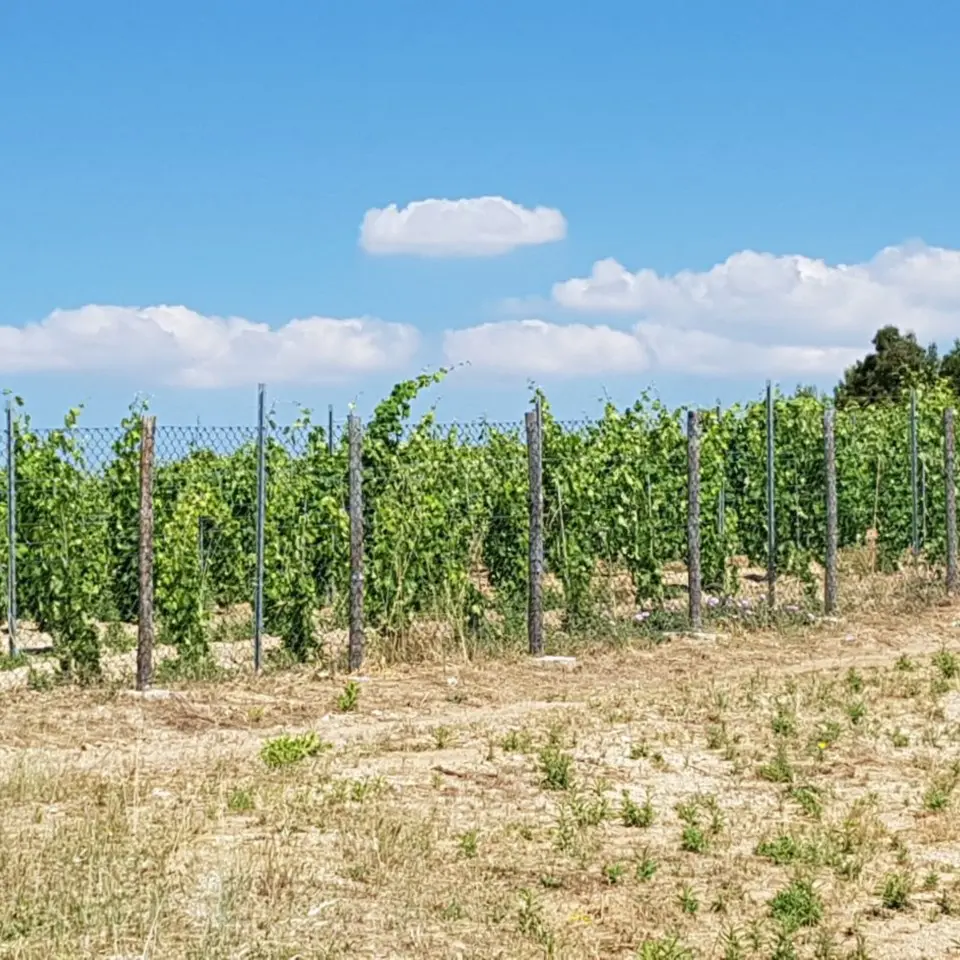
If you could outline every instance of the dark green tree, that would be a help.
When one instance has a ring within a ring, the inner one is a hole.
[[[956,339],[951,349],[943,357],[940,364],[940,375],[943,379],[947,380],[955,393],[960,397],[960,339]]]
[[[873,339],[873,350],[847,370],[842,381],[837,387],[836,398],[839,405],[854,403],[868,404],[885,401],[897,401],[905,390],[915,387],[933,385],[941,374],[941,364],[935,343],[925,348],[919,344],[913,332],[902,334],[897,327],[890,325],[879,329]],[[960,356],[956,356],[955,364],[960,374]]]

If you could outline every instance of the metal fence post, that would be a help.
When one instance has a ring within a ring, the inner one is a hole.
[[[944,438],[946,505],[946,551],[947,555],[946,588],[948,595],[956,592],[958,579],[956,490],[955,481],[955,415],[953,407],[944,411]]]
[[[155,418],[145,416],[141,418],[140,463],[139,557],[139,598],[136,689],[144,692],[149,686],[152,674],[152,662],[154,639],[154,597],[153,582],[154,560],[154,529],[153,484],[155,440]]]
[[[257,497],[255,583],[254,610],[254,670],[260,672],[262,664],[262,640],[264,616],[263,611],[266,496],[266,467],[265,406],[266,388],[264,384],[258,384],[257,440]]]
[[[919,481],[918,458],[917,403],[916,391],[911,389],[910,395],[909,418],[910,463],[911,479],[912,512],[911,521],[911,544],[914,557],[918,556],[920,551],[919,528],[919,496],[918,485]]]
[[[824,443],[826,487],[826,537],[825,560],[824,609],[827,614],[834,614],[837,608],[838,580],[838,518],[835,431],[835,412],[832,406],[826,405],[824,412]]]
[[[12,401],[8,398],[6,405],[6,432],[7,454],[6,460],[7,478],[7,519],[8,553],[7,614],[9,653],[11,657],[18,656],[17,627],[16,514],[16,456],[15,445],[16,435]]]
[[[542,462],[542,417],[540,403],[538,399],[534,410],[526,413],[525,419],[528,459],[529,483],[529,576],[528,599],[528,647],[531,655],[542,655],[544,647],[543,624],[543,600],[542,593],[544,560]]]
[[[774,610],[776,597],[776,551],[777,547],[775,493],[775,475],[774,400],[772,383],[768,379],[766,387],[766,447],[767,469],[767,497],[768,555],[767,559],[768,605],[771,611]]]
[[[699,632],[702,628],[702,594],[700,524],[700,461],[699,438],[699,419],[697,410],[689,410],[688,415],[688,444],[687,448],[688,482],[687,525],[689,617],[692,630]]]
[[[718,497],[717,516],[717,522],[716,526],[718,536],[722,543],[725,537],[726,492],[726,448],[724,448],[722,472]],[[718,403],[716,410],[717,426],[718,432],[722,433],[723,420],[722,419],[722,409]],[[724,563],[727,559],[724,555]]]
[[[360,670],[364,656],[364,530],[362,480],[362,424],[358,415],[351,413],[348,420],[349,464],[350,573],[350,607],[348,665],[350,671]]]

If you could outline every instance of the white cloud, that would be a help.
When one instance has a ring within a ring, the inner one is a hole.
[[[791,344],[772,345],[752,343],[698,330],[683,330],[655,324],[641,323],[634,328],[634,333],[649,349],[658,367],[667,371],[722,377],[727,376],[792,376],[815,379],[836,376],[863,354],[862,349],[833,346],[806,346]]]
[[[643,343],[630,333],[603,326],[553,324],[534,319],[483,324],[465,329],[447,331],[444,340],[444,353],[449,363],[468,362],[477,369],[506,374],[539,375],[593,375],[605,373],[626,373],[640,371],[649,366],[649,357]]]
[[[681,330],[655,324],[638,323],[629,331],[599,325],[547,323],[539,319],[490,323],[445,333],[444,351],[448,362],[468,362],[479,371],[509,375],[573,377],[638,373],[650,369],[666,372],[716,376],[794,376],[816,379],[841,373],[862,351],[841,347],[819,347],[788,345],[759,345],[700,331]]]
[[[241,318],[206,316],[180,306],[129,307],[92,305],[73,310],[56,310],[40,322],[18,327],[0,325],[0,373],[72,372],[130,376],[176,386],[204,388],[246,385],[260,380],[270,383],[327,381],[394,368],[407,362],[417,350],[419,335],[413,327],[366,318],[340,319],[317,317],[294,319],[277,329]]]
[[[460,200],[430,199],[414,202],[401,209],[395,204],[366,211],[361,228],[360,244],[366,251],[376,254],[409,254],[438,257],[491,256],[505,253],[521,246],[545,244],[563,239],[566,234],[566,221],[560,210],[539,206],[531,210],[501,197],[488,196]]]
[[[685,271],[666,277],[646,268],[633,273],[611,258],[595,263],[591,275],[554,285],[553,299],[562,307],[595,313],[628,313],[656,324],[721,333],[733,331],[764,331],[766,338],[782,335],[815,343],[824,342],[863,346],[877,328],[890,323],[915,332],[922,340],[955,335],[960,329],[960,251],[937,248],[918,243],[886,248],[869,261],[850,265],[829,265],[825,261],[797,255],[783,256],[743,250],[705,272]]]

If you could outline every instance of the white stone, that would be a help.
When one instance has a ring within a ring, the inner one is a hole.
[[[173,691],[156,688],[149,688],[144,691],[131,690],[133,691],[126,691],[127,695],[140,699],[151,701],[170,699],[176,696]]]
[[[534,664],[540,666],[568,670],[573,670],[577,669],[578,665],[576,657],[568,656],[546,655],[533,658]]]

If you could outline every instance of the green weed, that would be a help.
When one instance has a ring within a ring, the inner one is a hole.
[[[314,733],[310,732],[300,735],[282,735],[266,742],[261,749],[260,756],[264,763],[271,768],[280,768],[295,764],[316,755],[331,747],[325,743]]]

